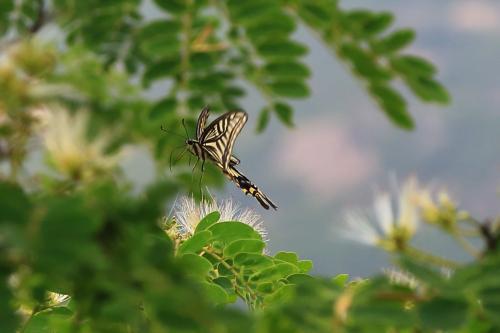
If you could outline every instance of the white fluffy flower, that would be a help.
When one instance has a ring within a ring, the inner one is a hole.
[[[389,279],[391,283],[398,285],[405,286],[412,289],[419,287],[419,282],[414,276],[407,272],[393,268],[388,268],[390,269],[384,269],[383,272]]]
[[[381,193],[375,198],[374,205],[373,219],[370,215],[358,210],[352,211],[348,211],[345,215],[346,228],[341,233],[347,238],[369,245],[374,245],[386,247],[393,250],[405,244],[399,244],[399,242],[407,242],[415,233],[417,229],[419,220],[417,212],[416,199],[419,191],[418,184],[415,178],[410,178],[398,192],[397,205],[393,205],[391,198],[389,193]]]
[[[61,108],[53,108],[33,111],[34,116],[38,119],[42,128],[42,134],[45,146],[51,162],[58,171],[71,178],[87,180],[103,170],[109,170],[116,166],[119,160],[119,154],[109,154],[105,152],[108,142],[107,137],[103,136],[96,137],[91,140],[87,137],[87,133],[89,126],[89,121],[88,114],[82,111],[72,114],[66,110]]]
[[[189,236],[193,234],[199,222],[207,215],[212,212],[217,211],[220,213],[220,221],[237,221],[249,225],[261,235],[265,241],[267,234],[265,230],[260,216],[256,214],[253,210],[246,208],[242,208],[231,199],[227,199],[219,201],[215,200],[204,200],[198,203],[191,197],[183,196],[174,204],[173,211],[173,216],[179,227],[179,232],[183,235]]]

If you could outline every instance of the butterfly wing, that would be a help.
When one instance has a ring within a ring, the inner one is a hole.
[[[198,118],[196,129],[196,136],[199,141],[201,137],[206,126],[207,120],[208,119],[210,110],[208,106],[205,106],[202,110]]]
[[[240,160],[236,157],[233,155],[231,155],[229,164],[234,166],[235,165],[236,165],[240,164]]]
[[[242,111],[231,111],[221,116],[208,125],[201,135],[200,143],[210,155],[217,165],[224,170],[228,168],[229,163],[237,164],[239,160],[232,156],[232,151],[236,138],[245,124],[248,118],[246,112]]]

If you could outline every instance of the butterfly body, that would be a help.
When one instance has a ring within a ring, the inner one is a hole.
[[[248,178],[234,167],[240,163],[240,160],[231,154],[237,136],[247,121],[248,115],[243,111],[231,111],[224,114],[219,117],[207,126],[206,125],[209,114],[209,107],[204,107],[198,119],[196,133],[196,139],[188,139],[186,142],[188,149],[192,154],[202,160],[202,171],[205,160],[209,160],[222,170],[222,172],[242,190],[245,194],[249,194],[256,198],[265,209],[269,209],[269,206],[276,210],[277,206],[254,185]]]

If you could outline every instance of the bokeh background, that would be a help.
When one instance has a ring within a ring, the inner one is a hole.
[[[291,131],[276,123],[261,136],[253,137],[248,128],[241,136],[236,149],[242,160],[244,170],[278,202],[281,208],[278,212],[262,212],[267,224],[271,251],[289,249],[314,260],[316,272],[322,274],[348,273],[357,276],[366,276],[389,264],[385,253],[342,238],[339,232],[343,225],[342,217],[344,209],[369,208],[376,190],[391,189],[394,176],[401,181],[413,173],[423,182],[447,187],[464,208],[483,218],[499,214],[500,157],[500,3],[493,1],[430,1],[412,2],[390,1],[343,1],[344,6],[391,10],[401,25],[407,25],[417,30],[417,39],[409,51],[430,58],[440,70],[439,78],[449,90],[453,99],[449,107],[433,107],[410,99],[410,109],[416,120],[416,130],[408,133],[393,127],[342,64],[332,59],[328,52],[304,30],[299,30],[297,36],[312,46],[307,61],[312,67],[312,97],[295,105],[297,110],[295,115],[296,129]],[[423,228],[416,240],[450,257],[468,259],[441,236]],[[249,96],[243,105],[250,109],[262,106],[256,96]],[[227,193],[248,204],[238,191],[228,187]]]
[[[340,61],[336,61],[320,43],[304,28],[298,29],[296,37],[311,47],[306,61],[311,67],[313,74],[310,81],[312,94],[307,100],[295,102],[295,129],[289,130],[273,119],[271,126],[261,135],[255,135],[256,113],[264,104],[257,92],[251,90],[242,104],[250,113],[249,122],[237,141],[235,153],[242,161],[241,169],[281,207],[277,212],[264,210],[251,197],[246,197],[230,183],[215,195],[220,198],[231,197],[243,206],[251,206],[263,216],[269,235],[269,248],[272,253],[282,250],[296,251],[301,257],[314,260],[314,273],[329,275],[343,273],[361,277],[380,272],[380,268],[391,266],[388,257],[384,252],[345,239],[340,235],[344,212],[349,209],[370,209],[374,195],[379,191],[394,189],[394,178],[400,182],[414,174],[421,182],[438,188],[445,187],[462,206],[481,219],[500,214],[500,23],[500,2],[476,0],[364,1],[340,1],[344,8],[364,8],[394,12],[397,26],[415,28],[418,37],[407,52],[423,56],[435,63],[439,70],[438,78],[448,88],[453,102],[446,107],[423,104],[406,94],[410,104],[410,110],[416,121],[416,129],[412,132],[401,131],[391,124]],[[441,233],[422,227],[414,241],[436,252],[458,260],[468,260],[467,256]],[[153,168],[140,153],[128,155],[125,163],[132,178],[143,184],[149,182],[148,170]],[[153,98],[167,88],[159,82],[147,93]],[[146,4],[143,13],[155,17],[154,7]]]

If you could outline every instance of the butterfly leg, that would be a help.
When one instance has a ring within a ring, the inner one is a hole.
[[[176,161],[172,161],[172,156],[173,158],[174,153],[177,149],[184,148],[184,146],[180,146],[182,147],[177,147],[172,150],[170,154],[169,161],[169,168],[171,172],[172,170],[172,165],[174,165],[181,159],[183,155],[187,150],[185,149],[179,154],[175,160]]]
[[[202,161],[201,173],[200,177],[199,182],[200,195],[203,195],[201,186],[204,173],[204,166],[205,160]]]
[[[192,170],[192,174],[194,174],[197,164],[198,165],[200,158],[198,158],[195,163]]]
[[[169,160],[169,169],[171,173],[172,171],[172,158],[174,150],[173,149],[170,153]]]
[[[193,181],[194,177],[195,170],[199,162],[200,158],[197,158],[197,159],[192,169],[192,173],[191,182]]]
[[[201,169],[201,173],[199,181],[199,184],[200,196],[203,196],[203,194],[201,186],[202,181],[204,173],[204,169],[205,159],[202,159]]]

